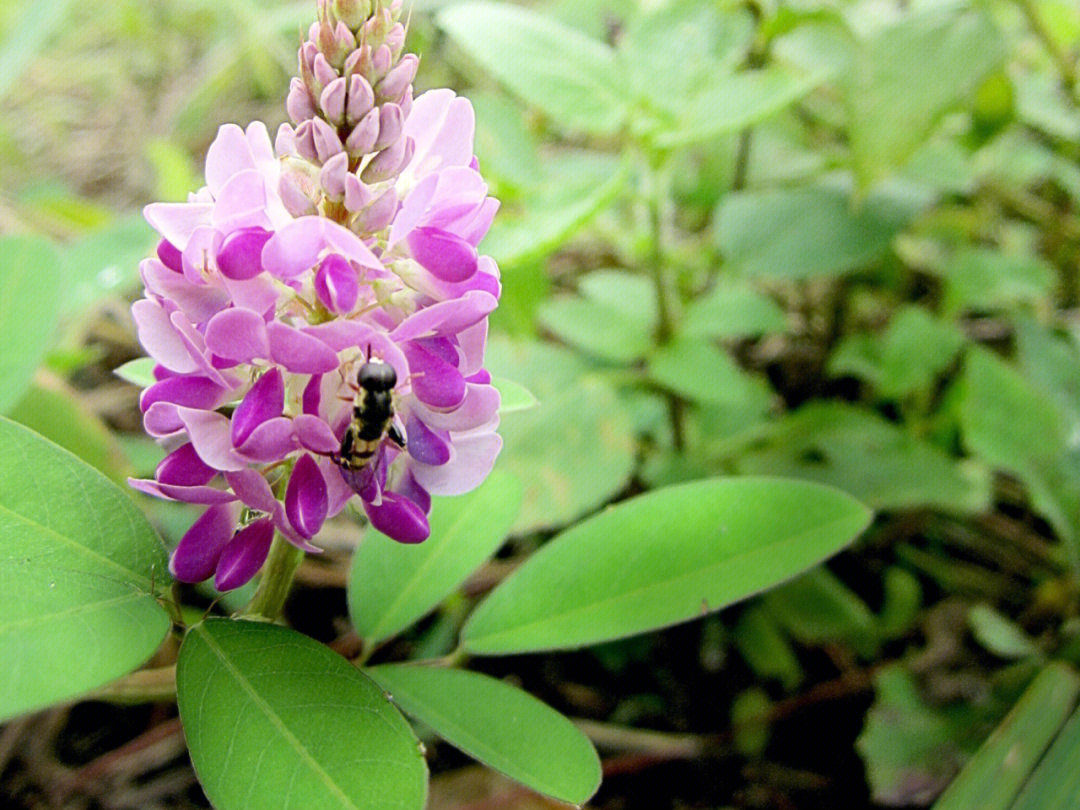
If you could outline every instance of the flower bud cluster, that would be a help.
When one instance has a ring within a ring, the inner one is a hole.
[[[206,185],[185,202],[147,205],[144,215],[162,237],[156,254],[139,265],[146,295],[131,308],[140,341],[155,362],[155,383],[141,393],[144,427],[168,452],[152,479],[131,481],[141,492],[206,507],[172,555],[171,570],[182,581],[213,579],[221,590],[240,586],[263,566],[274,532],[311,553],[321,525],[356,497],[375,528],[404,543],[426,539],[431,496],[465,493],[485,479],[502,444],[497,430],[499,396],[483,366],[488,317],[501,292],[497,265],[476,250],[499,205],[488,193],[473,154],[473,111],[468,101],[445,89],[412,96],[417,57],[404,53],[399,0],[320,0],[317,20],[299,51],[299,76],[293,80],[286,104],[294,125],[281,125],[273,147],[264,124],[222,126],[206,157]],[[374,364],[386,364],[375,375],[393,389],[375,396],[362,383]]]

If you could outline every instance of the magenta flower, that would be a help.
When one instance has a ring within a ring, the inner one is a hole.
[[[263,566],[275,530],[302,550],[318,552],[313,542],[323,524],[357,495],[373,526],[403,543],[426,539],[431,495],[456,495],[476,487],[491,469],[502,442],[497,434],[499,397],[483,367],[488,317],[500,294],[498,267],[476,251],[497,210],[473,158],[473,113],[469,102],[444,89],[411,96],[417,57],[401,53],[404,40],[399,1],[368,3],[320,0],[319,15],[299,53],[300,73],[291,86],[286,106],[295,126],[282,125],[273,148],[264,125],[222,126],[206,157],[206,185],[185,203],[148,205],[145,216],[162,237],[156,255],[140,265],[146,295],[132,307],[140,342],[156,363],[156,382],[142,392],[144,428],[170,451],[151,478],[130,483],[145,494],[207,506],[173,553],[170,569],[181,581],[213,580],[221,591],[242,585]],[[361,367],[386,363],[394,372],[380,375],[393,383],[381,412],[357,378]]]

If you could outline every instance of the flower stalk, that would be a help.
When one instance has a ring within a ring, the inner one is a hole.
[[[255,595],[243,612],[246,617],[257,618],[273,622],[280,616],[289,593],[296,573],[305,554],[278,533],[272,542]]]

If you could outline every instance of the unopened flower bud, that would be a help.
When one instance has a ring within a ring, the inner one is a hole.
[[[374,93],[371,86],[363,76],[355,74],[348,78],[348,97],[346,109],[346,125],[353,125],[372,109],[374,102]]]
[[[372,72],[374,77],[383,77],[389,72],[392,65],[393,59],[390,48],[385,45],[380,45],[373,54],[372,59]]]
[[[350,29],[355,30],[359,29],[370,15],[372,10],[371,5],[371,0],[333,0],[331,8],[335,16],[346,24]]]
[[[345,119],[346,90],[347,86],[346,80],[341,76],[326,85],[319,99],[320,108],[328,121],[336,125],[341,125]]]
[[[406,89],[412,82],[415,77],[419,61],[415,54],[406,54],[394,68],[376,85],[375,90],[378,97],[382,99],[398,100]]]
[[[317,53],[313,61],[313,72],[315,77],[323,88],[338,77],[337,71],[333,68],[322,53]]]
[[[320,119],[312,118],[299,123],[295,131],[295,144],[297,153],[309,161],[316,161],[318,158],[314,140],[313,129],[313,122]]]
[[[309,119],[315,115],[315,110],[310,93],[301,79],[295,77],[291,80],[286,102],[286,110],[292,121],[296,123]]]
[[[312,123],[312,133],[316,153],[319,163],[324,164],[332,157],[345,149],[333,126],[320,118],[313,118]]]
[[[390,146],[375,155],[362,171],[360,177],[365,183],[375,183],[388,179],[396,174],[405,160],[407,150],[409,159],[414,148],[411,137],[398,140]]]
[[[317,208],[310,191],[304,189],[310,186],[313,191],[314,184],[307,181],[302,174],[283,173],[279,179],[278,190],[283,204],[288,212],[295,217],[313,215],[317,213]]]
[[[336,201],[343,199],[345,192],[345,179],[348,174],[348,156],[343,150],[330,158],[325,164],[320,172],[320,184],[327,197]]]
[[[371,151],[381,150],[389,146],[400,138],[404,120],[400,107],[396,104],[388,103],[381,106],[379,120],[379,133]]]
[[[406,39],[406,32],[404,26],[399,23],[393,26],[386,36],[384,42],[390,49],[395,60],[399,56],[404,47]]]
[[[314,288],[319,299],[330,311],[336,314],[347,313],[355,307],[358,298],[359,288],[356,272],[345,258],[337,254],[331,254],[322,260],[314,279]]]
[[[354,225],[359,231],[369,233],[377,233],[389,225],[397,211],[398,203],[398,196],[396,191],[392,186],[364,208],[354,221]]]
[[[378,108],[372,108],[360,120],[346,139],[346,148],[350,155],[357,157],[365,155],[371,152],[379,133],[379,127],[380,113]]]
[[[355,174],[349,173],[345,179],[345,195],[344,200],[346,208],[350,213],[355,213],[360,211],[369,205],[372,201],[373,197],[367,186],[363,184]]]

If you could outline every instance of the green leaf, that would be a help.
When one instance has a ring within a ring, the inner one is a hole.
[[[875,801],[890,806],[925,805],[941,791],[958,770],[963,754],[958,719],[941,710],[928,706],[920,696],[914,678],[901,665],[889,665],[875,676],[876,698],[867,714],[865,725],[856,742],[856,748],[866,765],[867,777]]]
[[[421,747],[407,724],[376,684],[330,649],[295,631],[267,623],[211,619],[189,629],[177,662],[177,700],[192,761],[205,793],[218,810],[268,810],[301,807],[354,810],[423,810],[427,791],[427,770]]]
[[[157,382],[153,372],[156,363],[151,357],[140,357],[127,362],[113,370],[114,374],[121,379],[140,388],[145,388]]]
[[[97,416],[85,409],[72,393],[61,388],[32,385],[10,412],[10,418],[31,429],[79,457],[117,483],[122,484],[132,471],[116,438]]]
[[[153,530],[125,493],[83,462],[23,427],[0,417],[0,589],[0,659],[9,663],[0,679],[0,719],[77,696],[133,670],[151,656],[168,629],[170,620],[151,594],[152,586],[169,582],[165,552]]]
[[[524,485],[524,504],[513,529],[517,532],[560,526],[603,503],[623,487],[633,471],[635,458],[630,417],[609,383],[590,375],[587,366],[572,353],[550,345],[528,342],[513,342],[493,337],[487,345],[486,365],[493,375],[512,376],[536,394],[539,405],[503,421],[498,429],[504,441],[498,467],[514,474]]]
[[[754,686],[739,693],[732,702],[731,719],[735,749],[742,755],[749,758],[758,758],[763,754],[768,744],[770,733],[769,716],[773,705],[766,691],[758,686]]]
[[[6,413],[18,400],[28,385],[52,339],[58,321],[62,297],[58,293],[62,286],[63,275],[60,256],[55,246],[46,238],[18,235],[0,236],[0,356],[0,414]]]
[[[429,727],[439,736],[475,759],[542,794],[579,806],[591,797],[599,787],[601,776],[599,759],[589,740],[565,717],[527,693],[505,682],[474,672],[434,667],[399,665],[383,665],[365,671],[391,695],[391,699],[404,711]]]
[[[509,379],[494,377],[491,384],[500,392],[500,401],[499,414],[504,415],[533,408],[538,404],[538,400],[527,388]]]
[[[1020,627],[987,604],[982,603],[972,606],[968,613],[968,620],[976,640],[986,649],[1000,657],[1009,659],[1030,657],[1041,655],[1040,647]]]
[[[660,385],[693,401],[762,413],[768,409],[771,399],[770,389],[764,381],[742,370],[726,353],[708,341],[690,338],[677,338],[656,351],[649,361],[649,376]]]
[[[473,58],[522,99],[546,112],[560,129],[604,135],[612,134],[619,128],[626,114],[626,102],[617,90],[623,86],[616,65],[614,51],[607,45],[527,9],[489,2],[468,2],[444,10],[438,16],[439,25]]]
[[[1006,810],[1071,712],[1080,689],[1080,678],[1066,665],[1056,661],[1043,669],[1026,690],[1017,703],[934,805],[932,810]]]
[[[822,73],[801,75],[779,66],[771,66],[764,69],[714,77],[686,106],[685,112],[672,124],[659,127],[653,138],[655,146],[666,149],[676,148],[704,141],[754,125],[777,113],[815,88],[826,76]]]
[[[63,24],[70,4],[70,0],[41,0],[24,5],[22,13],[9,30],[8,34],[0,45],[0,97],[4,96],[37,54]]]
[[[997,67],[1006,52],[1002,38],[986,14],[979,12],[956,12],[947,10],[908,14],[894,24],[881,28],[858,43],[853,68],[846,73],[850,83],[847,98],[852,157],[860,185],[863,189],[902,164],[926,138],[932,128],[946,111],[969,98],[983,77]]]
[[[357,632],[370,644],[396,634],[426,614],[451,593],[501,546],[520,508],[522,496],[520,483],[508,474],[497,470],[476,490],[461,496],[434,499],[430,516],[431,536],[423,543],[412,545],[401,544],[369,528],[353,557],[348,593],[351,617]]]
[[[785,690],[793,690],[803,679],[804,675],[798,660],[787,638],[771,615],[756,604],[744,611],[734,629],[734,641],[740,653],[754,672],[760,678],[774,677],[779,679]]]
[[[545,545],[483,601],[463,629],[464,649],[477,654],[502,654],[578,647],[640,633],[687,621],[778,584],[839,551],[870,523],[870,511],[853,499],[835,490],[802,482],[769,479],[735,478],[698,481],[653,491],[609,508],[569,529]]]
[[[959,251],[940,268],[939,272],[946,282],[945,309],[953,313],[966,310],[990,311],[1010,308],[1020,303],[1042,301],[1050,294],[1057,280],[1057,274],[1052,266],[1035,254],[1012,254],[989,249],[967,247]]]
[[[824,566],[820,566],[772,591],[763,598],[765,607],[795,639],[807,644],[818,644],[834,641],[845,641],[851,643],[866,658],[876,653],[875,618],[865,603]]]
[[[1012,806],[1010,810],[1054,810],[1068,807],[1080,794],[1080,770],[1077,766],[1080,761],[1080,712],[1076,710],[1043,758]]]
[[[551,299],[541,304],[537,313],[539,322],[545,328],[566,343],[598,358],[618,364],[629,364],[642,357],[647,353],[652,343],[652,335],[647,323],[586,299],[573,296],[564,296]]]
[[[679,326],[679,333],[687,337],[722,338],[753,337],[773,333],[780,333],[787,330],[787,320],[784,311],[768,296],[744,284],[734,283],[720,283],[709,292],[695,299],[687,306],[684,318]]]
[[[140,214],[131,214],[111,223],[66,246],[63,253],[65,277],[64,313],[75,315],[85,311],[89,305],[109,295],[117,296],[135,287],[139,279],[138,270],[140,261],[153,251],[156,234]]]
[[[894,211],[869,198],[857,210],[845,192],[824,185],[797,188],[739,192],[727,195],[719,208],[716,220],[716,244],[736,270],[752,277],[795,279],[844,274],[875,261],[885,254],[903,222]]]
[[[990,497],[990,476],[984,467],[956,462],[936,446],[916,438],[871,411],[833,402],[815,402],[775,421],[752,446],[740,450],[735,461],[739,472],[805,478],[834,486],[848,492],[874,508],[899,509],[931,505],[958,512],[980,512],[988,505]]]

